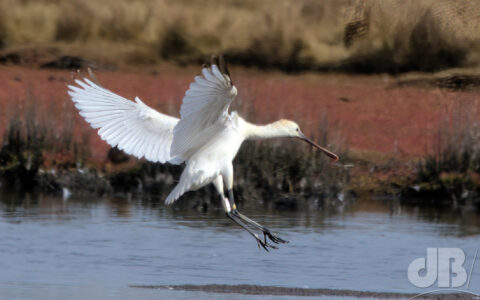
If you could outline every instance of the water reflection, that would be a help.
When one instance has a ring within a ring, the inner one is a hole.
[[[195,228],[237,226],[226,218],[219,203],[210,204],[208,208],[200,208],[193,206],[185,199],[179,201],[173,206],[165,206],[161,198],[150,198],[134,197],[130,194],[125,197],[74,197],[67,200],[50,195],[40,194],[28,194],[5,193],[0,196],[1,217],[7,222],[16,222],[42,220],[49,220],[66,221],[76,218],[88,217],[100,208],[104,209],[108,217],[126,221],[133,221],[140,215],[149,218],[168,219],[183,226]],[[444,235],[467,236],[480,234],[480,211],[474,207],[463,207],[423,206],[407,204],[402,204],[398,199],[387,197],[383,198],[361,198],[354,201],[347,201],[338,205],[322,206],[315,201],[302,200],[292,209],[279,208],[274,203],[257,203],[253,201],[238,206],[245,214],[261,222],[268,223],[277,228],[300,229],[308,228],[327,229],[335,227],[335,223],[330,221],[350,218],[360,214],[379,214],[391,219],[403,218],[440,225],[436,227],[437,233]]]

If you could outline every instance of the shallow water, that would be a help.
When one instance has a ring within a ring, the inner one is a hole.
[[[28,196],[2,195],[0,205],[0,299],[35,299],[135,298],[232,299],[252,299],[252,296],[216,294],[135,288],[131,285],[238,284],[387,292],[424,292],[436,288],[424,289],[416,288],[407,279],[408,264],[416,258],[426,257],[426,247],[451,247],[463,249],[467,257],[464,267],[469,271],[477,248],[480,248],[480,213],[473,208],[435,208],[404,206],[390,199],[364,199],[335,207],[301,206],[294,211],[276,210],[261,204],[244,209],[245,214],[266,225],[291,242],[267,253],[258,249],[252,237],[227,219],[219,208],[211,208],[206,212],[199,211],[184,203],[171,207],[165,207],[160,203],[136,199],[102,199],[73,198],[68,200],[42,195]],[[480,294],[480,262],[476,262],[470,281],[469,290]],[[254,296],[263,299],[278,299],[273,296]]]

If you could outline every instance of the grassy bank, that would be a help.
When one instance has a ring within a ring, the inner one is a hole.
[[[154,196],[164,199],[173,188],[180,176],[183,166],[151,163],[143,160],[138,161],[111,149],[105,162],[91,161],[89,145],[90,134],[83,132],[75,122],[75,111],[71,105],[64,106],[64,113],[53,116],[51,107],[36,105],[39,101],[29,92],[28,97],[22,106],[15,107],[8,122],[0,151],[0,176],[3,189],[23,191],[41,191],[61,194],[66,189],[73,193],[108,194],[124,195],[136,193],[146,196]],[[330,162],[328,158],[299,143],[292,144],[284,141],[246,142],[234,162],[235,170],[235,193],[240,203],[247,199],[273,202],[280,207],[292,208],[296,206],[298,200],[310,199],[336,201],[338,197],[343,197],[348,179],[348,170]],[[326,114],[318,129],[320,134],[316,138],[322,145],[326,145],[346,159],[347,149],[337,140],[333,145],[327,133],[328,125]],[[190,193],[184,197],[199,205],[207,205],[212,201],[217,204],[218,196],[212,187],[208,187],[197,192]]]
[[[412,196],[424,199],[433,203],[450,202],[457,204],[461,204],[479,199],[480,191],[480,125],[476,110],[469,105],[456,103],[448,115],[443,118],[438,127],[433,148],[427,156],[418,163],[416,173],[408,187],[403,190],[403,194],[408,197]]]
[[[477,90],[438,89],[435,85],[426,85],[419,89],[408,84],[396,85],[384,76],[353,76],[342,74],[318,74],[290,75],[234,69],[234,81],[240,92],[232,108],[254,123],[267,123],[284,117],[297,121],[305,133],[319,143],[339,152],[343,160],[336,164],[330,164],[305,144],[288,140],[249,142],[245,144],[235,162],[236,198],[276,201],[280,207],[294,206],[297,198],[313,200],[323,198],[342,198],[345,190],[354,190],[358,196],[374,194],[403,195],[406,200],[416,198],[425,203],[469,203],[478,193],[473,184],[477,170],[478,96]],[[65,83],[72,83],[71,73],[59,70],[15,67],[0,67],[0,112],[3,141],[1,173],[11,182],[4,182],[3,188],[43,188],[58,194],[65,187],[74,192],[113,193],[127,194],[139,192],[164,198],[178,179],[182,168],[168,165],[156,165],[123,156],[109,148],[78,114],[67,95]],[[177,116],[182,97],[192,78],[189,70],[178,69],[177,73],[169,69],[156,73],[98,71],[97,76],[105,87],[130,99],[137,95],[149,105],[161,111]],[[202,201],[215,197],[214,191],[208,188],[185,197]],[[455,175],[455,188],[445,180]],[[24,180],[14,174],[23,174],[30,180]],[[447,155],[448,151],[461,151],[453,155]],[[458,167],[451,167],[453,160]],[[342,153],[348,149],[348,157]]]
[[[0,61],[16,63],[35,63],[43,57],[51,58],[66,55],[75,55],[110,66],[125,64],[150,64],[165,61],[183,64],[202,63],[213,53],[224,53],[230,62],[240,65],[279,69],[286,71],[311,70],[339,70],[357,72],[389,72],[394,73],[414,70],[431,71],[452,67],[472,66],[480,64],[480,20],[476,14],[480,7],[479,3],[472,1],[441,1],[425,0],[420,1],[382,0],[358,1],[336,0],[319,1],[305,0],[224,1],[216,0],[201,1],[143,0],[74,0],[64,1],[54,0],[26,1],[0,0],[0,46],[3,50]],[[39,63],[50,63],[47,59]]]

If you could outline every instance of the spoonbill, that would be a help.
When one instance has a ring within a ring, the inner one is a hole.
[[[251,234],[260,246],[266,250],[277,247],[269,242],[277,243],[288,243],[267,228],[240,213],[234,201],[233,186],[233,167],[232,162],[244,140],[284,137],[297,138],[311,144],[334,160],[338,160],[338,156],[307,138],[295,122],[283,119],[266,125],[255,125],[246,121],[234,111],[229,113],[228,108],[237,95],[237,89],[233,84],[223,58],[212,57],[211,63],[202,67],[201,75],[196,76],[186,92],[180,110],[180,119],[159,112],[146,105],[137,96],[134,102],[112,92],[86,78],[74,80],[77,85],[68,85],[68,92],[80,113],[91,126],[96,129],[103,140],[129,154],[155,162],[177,164],[186,163],[178,183],[165,200],[166,204],[171,204],[188,191],[196,190],[209,184],[213,183],[220,196],[222,205],[227,216]],[[258,235],[261,230],[263,238]]]

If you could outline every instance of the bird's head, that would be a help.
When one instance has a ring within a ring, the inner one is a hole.
[[[275,125],[283,132],[285,136],[300,139],[308,143],[314,147],[320,150],[328,156],[336,161],[339,159],[338,155],[330,151],[325,148],[320,146],[305,136],[301,130],[298,124],[292,121],[283,119],[278,121],[277,121]]]

